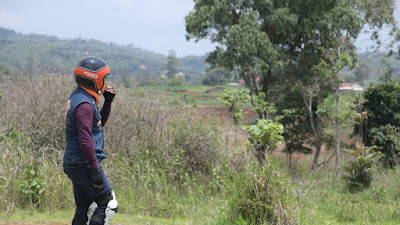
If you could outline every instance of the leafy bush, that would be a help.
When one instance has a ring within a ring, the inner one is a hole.
[[[265,158],[265,154],[268,150],[272,150],[276,148],[276,143],[281,143],[285,140],[282,135],[283,133],[283,125],[278,122],[274,122],[270,119],[260,119],[256,125],[248,126],[244,126],[243,129],[249,133],[249,139],[248,137],[249,142],[255,149],[257,154],[256,155],[260,163],[264,162]]]
[[[38,163],[34,163],[33,165],[25,167],[23,171],[24,176],[22,182],[19,186],[22,194],[22,200],[24,205],[29,205],[31,204],[37,207],[39,207],[41,201],[46,192],[46,184],[44,180],[43,170],[42,169],[39,165]]]
[[[387,82],[381,83],[375,86],[372,86],[367,89],[364,94],[366,101],[364,104],[365,109],[368,113],[368,127],[371,132],[373,128],[378,128],[382,126],[390,125],[396,127],[400,127],[400,82],[393,80]],[[370,132],[367,137],[366,145],[370,145],[372,142],[373,136]]]
[[[245,173],[237,176],[235,189],[233,197],[229,203],[230,208],[228,214],[232,222],[244,224],[283,224],[287,225],[292,224],[298,224],[297,218],[298,218],[294,201],[290,193],[290,188],[289,179],[285,178],[283,173],[277,169],[280,167],[277,161],[273,159],[269,159],[267,164],[264,164],[261,168],[253,167]]]
[[[393,168],[394,166],[399,165],[398,159],[400,150],[399,147],[399,130],[393,126],[389,125],[381,126],[377,127],[370,130],[370,134],[373,138],[371,139],[372,144],[376,145],[378,150],[382,152],[385,155],[381,158],[385,166]]]
[[[345,181],[347,189],[352,192],[357,192],[370,187],[373,177],[372,169],[373,163],[377,161],[378,159],[382,157],[382,153],[376,150],[375,152],[376,146],[368,147],[362,146],[358,146],[354,149],[348,150],[345,151],[354,157],[354,158],[344,164],[344,171],[343,178]]]
[[[171,87],[178,86],[183,86],[184,84],[184,77],[175,77],[173,78],[169,78],[167,81],[167,85]]]
[[[212,168],[219,160],[219,150],[220,143],[218,135],[219,131],[215,125],[215,121],[206,120],[194,118],[195,117],[189,115],[189,116],[171,119],[169,131],[172,138],[174,151],[181,151],[183,163],[186,168],[191,170],[200,172],[203,174],[209,174]]]

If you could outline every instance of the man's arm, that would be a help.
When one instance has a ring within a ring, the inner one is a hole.
[[[105,101],[100,113],[102,117],[101,123],[102,121],[102,126],[104,127],[108,119],[111,109],[111,104],[115,96],[115,92],[114,88],[110,85],[109,84],[106,88],[105,92],[103,94]]]
[[[104,104],[100,112],[102,118],[101,119],[102,126],[104,127],[108,119],[111,109],[111,102],[104,102]]]
[[[101,171],[98,163],[94,146],[94,142],[92,134],[93,116],[94,111],[90,103],[83,103],[78,105],[76,109],[76,120],[78,131],[78,139],[83,154],[90,166],[90,172],[92,184],[95,188],[101,189],[103,185],[103,179]]]
[[[81,149],[83,154],[85,158],[88,162],[91,168],[98,168],[99,166],[96,155],[95,151],[93,138],[92,134],[93,116],[94,112],[91,104],[87,103],[83,103],[78,105],[76,109],[76,120],[78,131],[78,138]]]

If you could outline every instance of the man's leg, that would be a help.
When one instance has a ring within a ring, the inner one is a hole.
[[[92,200],[88,198],[87,194],[85,192],[80,186],[73,182],[74,196],[75,198],[76,210],[72,224],[73,225],[86,225],[88,221],[88,210],[93,201]]]
[[[111,189],[108,189],[107,191],[101,194],[94,199],[98,206],[90,220],[90,221],[89,225],[109,225],[111,220],[115,215],[117,213],[118,207],[118,203],[115,196],[115,192]]]

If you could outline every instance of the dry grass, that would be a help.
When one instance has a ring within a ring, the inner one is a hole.
[[[114,187],[118,188],[130,195],[134,194],[132,201],[137,201],[142,210],[163,211],[159,197],[164,195],[167,189],[185,191],[187,184],[195,186],[190,180],[192,175],[199,174],[204,181],[212,179],[212,170],[220,164],[224,154],[230,150],[221,137],[221,132],[214,121],[198,120],[184,108],[173,106],[162,96],[152,93],[138,92],[133,89],[127,89],[118,84],[114,84],[117,93],[108,122],[104,128],[105,144],[105,151],[108,157],[103,164]],[[49,75],[28,78],[20,76],[0,78],[0,88],[2,95],[0,102],[0,179],[0,208],[6,211],[30,205],[41,208],[54,208],[73,207],[71,183],[62,171],[62,160],[65,144],[64,123],[67,98],[76,86],[72,76]],[[37,199],[27,201],[22,192],[26,189],[36,191],[44,190],[45,194]],[[39,173],[29,177],[26,172],[39,167]],[[41,188],[30,187],[35,181],[40,182]],[[21,184],[26,185],[21,190]]]

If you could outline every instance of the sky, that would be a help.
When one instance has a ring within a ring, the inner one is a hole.
[[[194,6],[193,0],[0,0],[0,27],[11,29],[19,33],[26,34],[32,33],[56,36],[62,39],[70,39],[74,38],[93,39],[123,45],[133,44],[133,46],[165,55],[167,55],[169,50],[174,50],[178,57],[193,55],[201,56],[211,51],[216,47],[207,40],[202,40],[196,43],[192,40],[188,42],[185,37],[185,23],[184,18]],[[369,43],[368,38],[363,36],[357,42],[360,46],[365,48]],[[400,0],[396,0],[398,6],[395,15],[400,24]]]
[[[92,39],[124,45],[132,44],[136,47],[167,55],[169,50],[174,50],[179,58],[190,55],[203,55],[213,50],[215,46],[207,40],[196,42],[186,40],[185,35],[186,34],[184,17],[193,9],[194,4],[192,0],[0,0],[0,27],[14,30],[19,33],[26,34],[32,33],[49,35],[53,35],[63,39],[79,38]]]

